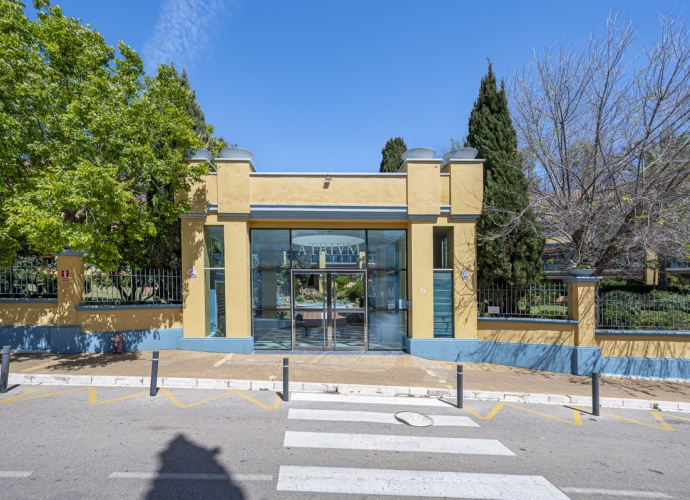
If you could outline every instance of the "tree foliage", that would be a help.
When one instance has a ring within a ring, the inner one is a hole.
[[[655,254],[667,259],[686,258],[690,250],[690,64],[690,40],[687,26],[674,17],[662,18],[659,38],[649,41],[640,38],[632,21],[622,22],[616,18],[608,19],[606,28],[592,33],[585,43],[577,45],[555,45],[536,52],[532,63],[516,76],[512,93],[512,108],[523,151],[530,162],[530,184],[540,220],[551,236],[568,243],[573,263],[594,267],[598,273],[613,268],[644,267],[646,255]]]
[[[544,239],[530,205],[527,179],[523,173],[521,160],[517,153],[517,136],[511,120],[504,84],[499,89],[490,62],[487,75],[482,78],[478,97],[470,114],[466,144],[478,150],[479,157],[484,159],[484,203],[483,212],[477,224],[477,231],[479,239],[478,252],[478,278],[480,286],[496,283],[504,283],[515,286],[525,286],[539,279],[542,273],[542,253],[544,249]]]
[[[397,172],[403,163],[401,156],[408,149],[404,141],[401,137],[396,137],[388,140],[385,146],[382,150],[382,160],[380,166],[380,172]]]
[[[186,110],[193,98],[189,89],[180,84],[178,75],[170,66],[160,65],[155,77],[146,77],[140,57],[122,41],[116,48],[107,45],[99,33],[79,20],[64,16],[60,8],[45,1],[36,2],[37,16],[34,21],[25,14],[23,4],[15,0],[0,0],[0,134],[3,146],[0,150],[0,260],[6,263],[13,260],[18,253],[60,252],[64,247],[87,252],[84,260],[105,269],[135,263],[145,242],[158,233],[158,228],[175,222],[188,206],[173,201],[169,193],[186,189],[205,172],[205,166],[190,167],[184,159],[184,149],[205,146],[194,130],[194,122]]]

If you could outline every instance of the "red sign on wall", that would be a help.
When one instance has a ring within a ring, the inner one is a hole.
[[[60,271],[60,275],[61,281],[65,282],[69,282],[70,280],[70,270],[64,269]]]

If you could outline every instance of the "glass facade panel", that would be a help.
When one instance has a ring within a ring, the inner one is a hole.
[[[382,269],[405,269],[407,248],[406,237],[406,230],[371,230],[367,231],[367,265],[369,268]]]
[[[205,226],[204,231],[204,256],[205,298],[205,310],[206,336],[226,337],[226,305],[224,259],[224,228],[220,226]]]
[[[368,307],[372,309],[388,311],[397,310],[407,310],[407,271],[369,271],[368,276]]]
[[[252,268],[290,268],[290,230],[251,230],[251,248]]]
[[[407,335],[407,311],[374,311],[370,310],[368,317],[368,343],[369,350],[403,350],[405,343],[405,339]]]
[[[262,270],[254,270],[252,273],[252,307],[256,309],[290,309],[290,275],[289,271]]]
[[[252,314],[253,320],[253,329],[255,349],[288,350],[292,348],[292,323],[290,311],[278,311],[254,310]]]
[[[363,268],[366,252],[366,230],[342,230],[338,229],[328,230],[305,229],[303,230],[292,230],[292,236],[291,247],[293,259],[293,267],[300,268]]]
[[[452,270],[434,270],[433,294],[434,314],[434,338],[453,338],[453,326],[454,322],[453,313],[453,274]]]
[[[224,228],[221,226],[207,226],[204,228],[205,254],[205,269],[224,269]]]

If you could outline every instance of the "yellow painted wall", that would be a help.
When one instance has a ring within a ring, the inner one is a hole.
[[[58,308],[57,304],[45,303],[6,303],[4,302],[0,304],[0,326],[53,326],[61,324],[58,318]]]
[[[217,167],[218,213],[231,213],[248,214],[250,211],[250,177],[249,175],[252,170],[251,164],[244,160],[224,161],[217,160]]]
[[[595,291],[594,283],[569,283],[568,288],[569,318],[573,320],[579,321],[575,341],[575,345],[582,346],[595,346],[596,342],[595,338],[596,318]]]
[[[144,306],[136,309],[112,310],[107,309],[87,310],[76,311],[78,323],[81,327],[83,333],[98,332],[111,332],[125,330],[151,330],[183,327],[182,314],[182,308],[176,309],[148,309]]]
[[[440,205],[450,205],[450,176],[445,175],[440,177],[440,182],[441,194]]]
[[[530,343],[556,345],[573,345],[576,329],[575,325],[539,324],[531,323],[480,321],[476,323],[478,324],[477,336],[479,340],[502,342]]]
[[[454,338],[476,338],[477,334],[477,276],[476,253],[476,239],[475,220],[453,224],[454,242],[453,256],[454,260],[454,301],[455,311]],[[470,278],[467,282],[462,280],[462,272],[464,268],[470,271]]]
[[[411,221],[408,230],[408,272],[409,286],[408,295],[411,305],[408,332],[408,336],[414,338],[433,338],[433,223],[421,221]]]
[[[251,284],[249,232],[247,221],[234,221],[224,222],[225,252],[225,267],[226,317],[226,336],[238,338],[251,336]]]
[[[205,218],[181,218],[182,236],[182,271],[183,293],[184,337],[205,337],[205,280],[203,252]],[[189,271],[192,267],[196,269],[196,278],[189,279]]]
[[[483,199],[483,163],[480,161],[451,161],[444,166],[443,172],[448,172],[451,174],[450,179],[450,192],[451,214],[481,214]]]
[[[422,163],[416,163],[412,160],[408,160],[404,166],[407,172],[407,195],[408,213],[411,215],[420,215],[439,214],[441,202],[440,161],[432,163],[428,162]]]
[[[360,177],[331,175],[331,181],[327,182],[324,175],[311,175],[294,176],[251,176],[251,204],[359,204],[382,205],[403,205],[407,203],[406,190],[406,177],[393,175],[385,176],[370,176]]]
[[[596,343],[601,349],[602,356],[609,357],[623,356],[638,357],[665,358],[690,358],[690,337],[681,337],[671,340],[660,340],[659,337],[649,336],[618,336],[596,335]]]

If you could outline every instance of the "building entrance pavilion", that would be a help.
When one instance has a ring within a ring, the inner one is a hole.
[[[408,157],[398,173],[257,173],[249,151],[227,147],[233,157],[210,158],[194,157],[188,161],[208,164],[210,170],[186,195],[191,210],[182,216],[184,290],[183,305],[183,340],[203,343],[204,350],[251,352],[255,350],[338,350],[409,351],[414,342],[442,338],[476,338],[476,250],[475,223],[482,209],[482,160],[451,160],[443,164],[441,159]]]

